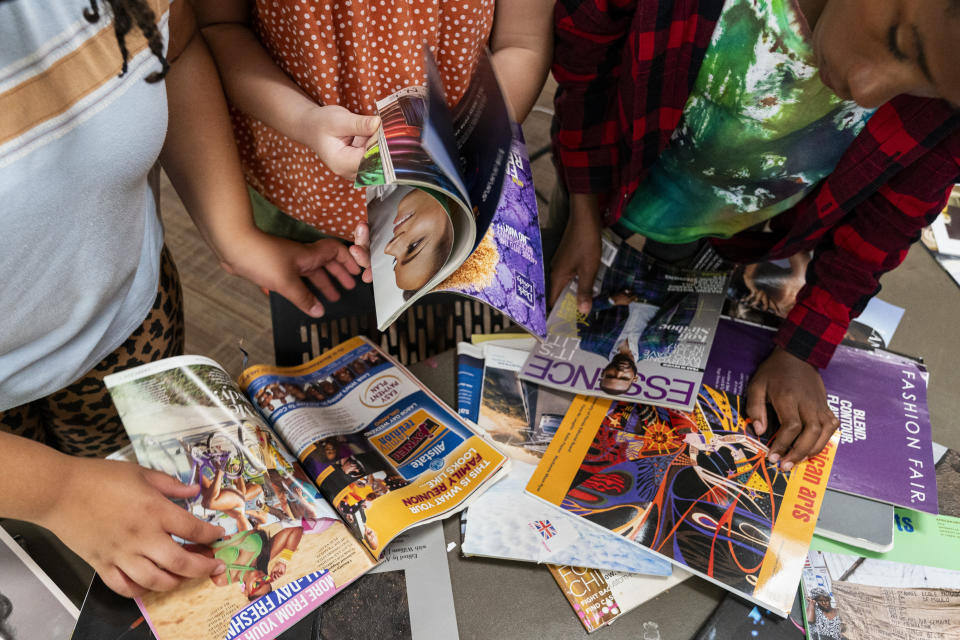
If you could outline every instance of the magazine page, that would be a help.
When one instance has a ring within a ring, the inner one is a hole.
[[[837,454],[837,463],[828,483],[830,489],[933,513],[937,513],[937,486],[934,475],[931,427],[927,402],[927,373],[923,366],[908,358],[881,351],[870,351],[841,345],[837,349],[829,365],[820,371],[827,393],[828,403],[839,419],[841,439]],[[742,394],[755,369],[767,356],[772,346],[773,330],[722,318],[718,327],[716,339],[707,364],[704,383],[733,394]]]
[[[645,576],[617,571],[599,570],[575,566],[549,564],[548,568],[566,598],[588,633],[610,624],[626,613],[688,578],[691,574],[679,568],[675,568],[672,575],[660,576]]]
[[[383,331],[410,305],[450,275],[468,256],[472,246],[475,231],[468,211],[440,192],[406,185],[382,187],[374,199],[368,202],[368,219],[370,230],[370,256],[378,329]]]
[[[607,238],[605,242],[602,263],[595,282],[593,305],[586,317],[577,310],[575,282],[571,282],[556,303],[547,322],[547,337],[531,354],[523,368],[520,378],[568,392],[606,397],[633,402],[643,402],[684,410],[692,410],[722,306],[727,273],[699,272],[676,268],[651,259],[624,243],[618,247]]]
[[[480,397],[484,362],[483,351],[482,347],[465,342],[459,342],[456,347],[457,375],[457,412],[462,418],[476,422],[479,413]]]
[[[530,403],[523,402],[523,384],[517,377],[518,370],[535,340],[528,337],[520,340],[506,340],[483,343],[482,397],[477,413],[468,416],[490,435],[513,460],[511,474],[472,503],[462,522],[462,553],[466,556],[479,556],[530,562],[563,564],[654,575],[669,575],[670,564],[637,547],[623,538],[597,529],[526,494],[524,489],[558,425],[544,427],[533,425],[528,418]],[[574,397],[547,389],[538,389],[536,396],[562,415]],[[504,345],[523,345],[527,350],[508,347]]]
[[[488,344],[484,346],[484,361],[479,412],[476,423],[500,446],[501,450],[515,460],[536,464],[540,456],[525,449],[529,436],[529,410],[526,393],[518,375],[521,365],[528,355],[528,351]]]
[[[351,584],[279,636],[283,640],[316,640],[320,638],[376,638],[380,640],[427,640],[457,637],[457,627],[444,538],[441,523],[432,523],[398,536],[387,548],[383,562]],[[73,635],[69,636],[69,628],[50,637],[70,637],[74,640],[155,640],[134,602],[110,590],[98,576],[94,576],[82,606]],[[377,615],[368,615],[373,607]]]
[[[960,519],[897,508],[895,517],[896,526],[894,548],[886,553],[874,553],[815,537],[803,573],[804,606],[808,637],[835,640],[872,640],[879,637],[895,640],[930,640],[960,636]]]
[[[478,219],[478,245],[462,265],[436,287],[433,291],[458,293],[479,300],[504,313],[515,323],[541,339],[546,335],[546,306],[544,264],[536,198],[530,165],[520,126],[513,124],[513,141],[506,159],[506,173],[500,198],[484,233]]]
[[[512,127],[506,103],[494,71],[489,50],[478,57],[468,88],[452,109],[448,109],[443,89],[443,83],[431,54],[426,55],[428,106],[428,114],[423,133],[423,146],[434,159],[445,158],[444,162],[456,162],[467,193],[466,201],[472,206],[477,232],[476,243],[484,236],[498,208],[505,179],[505,168],[512,146],[516,146],[515,133],[519,126]]]
[[[779,327],[795,305],[797,295],[806,282],[806,269],[813,254],[799,253],[789,259],[773,260],[738,266],[732,271],[722,314],[727,317],[774,328]],[[843,338],[843,344],[869,349],[886,349],[904,313],[904,309],[873,297],[858,317],[852,320]]]
[[[16,541],[0,526],[0,638],[15,640],[19,638],[68,638],[77,622],[78,612],[76,607]]]
[[[228,536],[212,545],[188,545],[191,550],[225,560],[228,570],[220,575],[184,581],[178,589],[163,593],[148,593],[138,600],[153,633],[160,639],[249,640],[282,631],[376,564],[373,558],[345,526],[237,386],[216,362],[199,356],[181,356],[155,362],[105,377],[105,381],[140,463],[202,488],[196,497],[176,502],[198,517],[224,527]]]
[[[934,443],[935,474],[938,491],[938,510],[940,514],[952,516],[960,518],[960,452],[950,448]]]
[[[793,601],[839,438],[836,433],[822,452],[785,473],[767,461],[768,441],[776,429],[758,439],[742,412],[743,399],[703,385],[694,413],[584,396],[577,397],[526,489],[530,494],[579,517],[593,525],[614,532],[696,574],[785,617]]]
[[[637,574],[662,576],[671,574],[671,564],[619,536],[592,526],[525,493],[525,489],[536,466],[515,461],[510,474],[475,501],[466,512],[461,549],[464,556],[488,557],[527,562],[563,564]]]
[[[386,185],[398,182],[421,186],[440,191],[459,201],[469,210],[469,197],[459,173],[448,158],[440,155],[443,166],[423,147],[423,131],[428,115],[428,88],[424,86],[410,86],[376,101],[376,105],[381,124],[377,132],[368,143],[364,156],[358,169],[355,185],[359,187]]]
[[[326,500],[336,508],[354,533],[376,556],[401,531],[420,523],[447,516],[465,507],[469,499],[496,478],[509,459],[473,430],[400,365],[365,338],[357,337],[345,342],[302,366],[282,368],[260,365],[246,369],[241,376],[240,385],[254,401],[295,454]]]

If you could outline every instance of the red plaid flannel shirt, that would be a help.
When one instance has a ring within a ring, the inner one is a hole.
[[[726,240],[713,239],[719,253],[740,263],[782,258],[802,250],[815,250],[805,285],[775,339],[776,344],[817,367],[826,366],[849,325],[880,288],[879,276],[900,264],[922,230],[943,209],[950,186],[960,180],[960,115],[944,101],[900,96],[880,108],[841,159],[834,172],[800,203],[771,221],[772,233],[748,230]],[[608,225],[618,220],[625,204],[668,143],[680,119],[723,6],[722,0],[558,0],[555,10],[556,45],[553,72],[558,84],[553,140],[555,157],[567,188],[574,193],[600,194]]]

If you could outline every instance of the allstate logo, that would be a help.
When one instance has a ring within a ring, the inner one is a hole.
[[[436,458],[429,463],[428,468],[434,471],[440,471],[444,466],[444,458]]]

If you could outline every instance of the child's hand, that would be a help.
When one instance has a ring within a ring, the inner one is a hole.
[[[747,388],[747,415],[755,421],[754,428],[759,435],[765,433],[767,428],[766,402],[770,400],[782,425],[770,445],[769,460],[774,463],[782,458],[781,468],[786,471],[805,458],[820,453],[840,423],[828,406],[824,384],[816,368],[777,346],[769,357],[758,367]]]
[[[82,458],[69,458],[64,464],[58,499],[38,521],[57,535],[63,542],[91,564],[107,585],[116,592],[129,597],[139,596],[148,591],[167,591],[175,588],[185,579],[221,574],[226,568],[222,561],[189,551],[173,541],[172,535],[203,544],[211,543],[224,535],[223,529],[198,519],[167,499],[197,496],[199,486],[188,486],[167,475],[131,463]]]
[[[588,194],[570,194],[570,213],[564,233],[551,265],[550,290],[550,305],[554,304],[570,280],[575,277],[578,279],[577,289],[578,312],[588,314],[592,306],[593,284],[600,262],[602,245],[600,237],[601,229],[599,206],[596,196]]]
[[[338,105],[329,105],[315,107],[310,113],[307,124],[310,131],[311,148],[316,151],[323,163],[332,171],[339,176],[350,179],[354,178],[363,156],[367,142],[376,132],[380,122],[379,117],[358,115]]]
[[[334,279],[347,290],[355,287],[355,277],[361,273],[361,269],[343,242],[333,239],[323,239],[307,244],[274,236],[259,231],[255,231],[234,241],[230,251],[232,256],[221,256],[221,264],[227,272],[244,277],[262,288],[279,293],[305,313],[313,317],[321,317],[325,311],[323,304],[308,288],[302,279],[307,279],[317,288],[327,301],[337,301],[340,297],[340,292],[333,283]]]
[[[368,283],[372,282],[372,272],[370,266],[370,256],[369,247],[370,243],[369,232],[369,226],[365,223],[359,223],[355,230],[354,239],[355,243],[349,249],[351,255],[359,266],[363,269],[362,277],[362,281]]]

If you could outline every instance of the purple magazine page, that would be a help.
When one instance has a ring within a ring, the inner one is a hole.
[[[932,447],[932,436],[927,401],[927,374],[924,367],[911,359],[882,351],[871,351],[840,345],[828,367],[821,371],[831,408],[840,420],[841,440],[828,484],[831,489],[935,514],[938,504]],[[773,330],[754,325],[721,318],[703,378],[703,383],[736,394],[743,394],[752,373],[771,350]]]
[[[501,311],[532,334],[542,338],[546,335],[546,312],[544,267],[536,199],[529,160],[520,126],[513,124],[514,135],[499,203],[490,225],[474,251],[454,273],[433,290],[459,293],[477,299]]]

